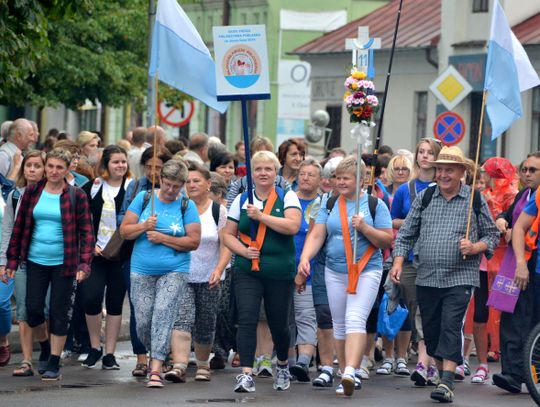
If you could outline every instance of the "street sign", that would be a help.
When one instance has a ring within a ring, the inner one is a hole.
[[[161,121],[166,124],[173,127],[181,127],[185,125],[190,121],[193,116],[195,107],[193,101],[185,101],[182,109],[177,109],[176,107],[167,105],[165,102],[160,102],[158,106],[158,113]]]
[[[444,145],[449,146],[457,144],[462,140],[465,134],[465,124],[462,118],[458,114],[451,112],[446,112],[439,115],[436,119],[433,128],[435,138],[441,141]]]
[[[472,87],[462,75],[451,65],[428,87],[431,91],[448,110],[451,110],[457,106],[471,91]]]

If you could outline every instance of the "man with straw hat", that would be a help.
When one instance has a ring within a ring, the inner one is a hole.
[[[469,166],[463,152],[456,146],[442,148],[436,161],[431,163],[436,169],[435,178],[437,185],[429,187],[420,193],[413,203],[411,209],[397,235],[394,251],[394,263],[390,272],[393,282],[399,284],[403,261],[413,247],[418,270],[416,282],[418,303],[422,320],[423,330],[428,354],[436,360],[442,381],[431,394],[432,399],[442,402],[452,402],[454,397],[454,374],[456,366],[463,363],[462,350],[462,331],[463,321],[474,287],[479,287],[479,266],[482,253],[490,258],[499,240],[499,234],[489,211],[488,205],[482,197],[462,182]],[[472,209],[469,239],[465,238],[467,229],[468,213]]]

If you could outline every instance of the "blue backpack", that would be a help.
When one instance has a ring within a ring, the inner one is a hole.
[[[15,182],[8,179],[1,174],[0,175],[0,184],[2,196],[5,202],[7,202],[8,197],[9,193],[13,190],[15,186]]]

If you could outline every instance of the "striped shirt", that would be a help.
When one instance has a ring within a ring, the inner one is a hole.
[[[394,257],[402,256],[406,258],[410,250],[415,246],[415,254],[418,266],[416,285],[439,288],[445,288],[463,285],[479,286],[479,267],[482,254],[467,256],[464,260],[459,248],[459,241],[465,238],[468,212],[472,189],[468,186],[462,185],[458,194],[449,201],[441,195],[438,187],[436,187],[429,205],[422,211],[422,198],[426,190],[422,191],[414,201],[402,227],[400,228],[395,242]],[[485,242],[488,248],[484,254],[490,258],[499,242],[499,234],[486,202],[482,196],[481,210],[478,217],[472,211],[469,240],[474,243],[480,241]]]

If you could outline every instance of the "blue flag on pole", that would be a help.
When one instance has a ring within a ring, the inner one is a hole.
[[[176,0],[159,0],[152,40],[151,58],[149,70],[149,75],[154,77],[158,75],[159,80],[199,100],[222,114],[227,110],[229,102],[218,102],[216,94],[216,83],[215,64],[209,51],[201,37],[187,15]]]
[[[498,137],[511,126],[513,122],[522,117],[521,92],[540,84],[540,80],[521,44],[511,30],[508,21],[498,0],[494,0],[493,12],[492,17],[484,89],[489,92],[486,104],[486,108],[492,127],[492,141]]]

